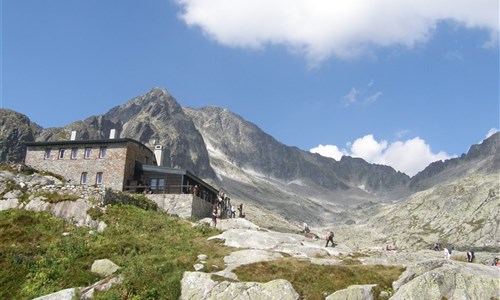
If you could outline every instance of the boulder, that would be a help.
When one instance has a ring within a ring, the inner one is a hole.
[[[350,286],[346,289],[341,290],[337,291],[330,295],[325,298],[325,300],[373,300],[374,298],[372,290],[376,285],[354,285]]]
[[[19,205],[19,200],[15,198],[14,199],[0,200],[0,211],[1,211],[13,208],[17,208]]]
[[[116,272],[120,267],[111,261],[107,259],[100,259],[102,260],[97,260],[93,262],[91,269],[91,272],[95,273],[101,276],[108,276]]]
[[[71,300],[76,298],[74,297],[78,297],[78,289],[76,288],[68,288],[70,289],[65,289],[51,294],[35,298],[32,300]]]
[[[19,190],[13,190],[4,194],[3,197],[5,199],[16,199],[22,196],[23,194],[23,192]]]
[[[207,299],[231,299],[254,300],[295,300],[299,299],[299,294],[294,290],[292,285],[288,281],[281,279],[271,281],[266,283],[248,282],[230,282],[226,281],[218,282],[212,280],[210,274],[198,272],[185,272],[181,284],[182,293],[180,299],[198,299],[202,300]]]
[[[395,300],[404,299],[496,299],[500,298],[500,273],[498,267],[488,266],[478,264],[444,260],[433,260],[431,261],[421,262],[409,267],[393,285],[395,293],[391,299]]]

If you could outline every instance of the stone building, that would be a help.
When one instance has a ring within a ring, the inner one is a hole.
[[[137,165],[156,165],[156,160],[154,152],[141,143],[132,139],[122,138],[124,139],[82,140],[39,142],[32,142],[26,143],[27,149],[25,159],[25,164],[36,169],[50,172],[61,175],[72,184],[104,186],[116,190],[122,190],[131,182],[141,180],[136,173]]]
[[[121,191],[162,194],[192,194],[210,203],[215,203],[219,191],[187,170],[166,167],[162,166],[163,156],[163,149],[162,145],[156,145],[154,151],[138,141],[126,138],[115,139],[112,134],[109,139],[95,140],[74,140],[75,133],[72,133],[72,138],[68,141],[30,142],[26,143],[27,148],[25,159],[25,164],[36,169],[50,172],[61,175],[70,183],[76,185],[94,185]]]

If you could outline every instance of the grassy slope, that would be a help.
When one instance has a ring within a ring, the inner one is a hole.
[[[29,299],[67,288],[88,286],[100,279],[90,272],[91,263],[97,259],[108,258],[123,268],[119,271],[125,276],[125,282],[102,294],[97,294],[96,299],[178,299],[180,295],[180,281],[184,271],[192,271],[198,254],[207,254],[209,258],[206,265],[209,271],[223,268],[223,257],[232,251],[214,241],[207,241],[208,237],[217,234],[217,230],[204,226],[193,228],[187,221],[158,212],[144,210],[133,206],[122,205],[107,207],[106,213],[99,217],[109,225],[103,233],[89,234],[88,228],[77,228],[47,214],[30,212],[19,210],[11,210],[0,212],[0,299]],[[288,279],[302,296],[308,299],[323,299],[325,291],[329,293],[353,284],[380,284],[381,290],[390,287],[390,283],[398,277],[402,270],[398,268],[390,268],[378,266],[317,266],[292,259],[287,259],[278,263],[255,264],[242,267],[237,272],[242,280],[265,281],[277,278]],[[63,236],[63,232],[69,232],[68,236]]]

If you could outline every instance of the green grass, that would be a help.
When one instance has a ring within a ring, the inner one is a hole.
[[[230,250],[207,240],[208,236],[219,233],[212,228],[204,227],[194,228],[186,221],[153,211],[146,211],[136,207],[124,205],[125,206],[109,206],[101,217],[109,226],[102,234],[88,235],[88,229],[75,227],[44,213],[38,213],[19,210],[9,210],[0,212],[0,288],[0,299],[29,299],[68,288],[87,286],[101,279],[90,272],[91,263],[97,259],[108,258],[123,268],[119,271],[125,276],[125,282],[105,293],[98,294],[96,299],[177,299],[180,295],[180,281],[184,271],[192,270],[198,254],[206,254],[209,258],[207,264],[223,265],[222,259]],[[63,236],[62,232],[70,232],[69,236]]]
[[[276,279],[285,279],[291,282],[295,289],[300,295],[302,299],[315,300],[323,299],[328,295],[338,290],[344,289],[351,285],[358,284],[378,284],[378,291],[385,290],[392,290],[392,282],[398,279],[404,269],[401,267],[374,265],[347,265],[325,266],[312,264],[307,261],[290,258],[284,260],[258,263],[242,266],[234,270],[240,280],[245,281],[267,282]]]
[[[109,291],[97,293],[94,299],[178,299],[181,293],[180,282],[184,271],[194,271],[193,267],[199,254],[207,254],[206,272],[218,271],[224,268],[223,258],[234,250],[223,246],[220,241],[208,241],[207,238],[220,232],[204,224],[193,228],[190,222],[152,210],[147,210],[129,205],[109,205],[105,212],[99,212],[99,218],[108,224],[107,230],[91,235],[88,228],[75,227],[48,214],[13,209],[0,212],[0,299],[30,299],[68,288],[88,286],[101,279],[89,271],[94,260],[108,258],[121,267],[118,272],[124,275],[124,283],[113,286]],[[264,282],[279,278],[288,279],[303,299],[324,299],[325,295],[353,284],[378,284],[381,290],[390,290],[392,281],[397,279],[402,272],[402,268],[395,267],[359,265],[360,254],[347,258],[346,265],[334,266],[321,266],[287,257],[281,261],[242,266],[236,270],[240,280]],[[63,236],[64,231],[70,234]]]

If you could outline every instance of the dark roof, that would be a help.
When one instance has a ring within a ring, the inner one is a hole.
[[[26,142],[25,145],[28,146],[54,146],[71,145],[75,145],[98,144],[104,144],[102,145],[110,144],[125,143],[130,142],[138,144],[138,145],[146,148],[153,152],[152,150],[147,147],[147,146],[136,140],[128,138],[120,138],[118,139],[110,139],[88,140],[68,140],[56,141],[34,142]]]
[[[141,171],[151,173],[169,174],[182,175],[186,175],[201,183],[211,190],[216,193],[218,193],[218,190],[198,177],[188,170],[175,168],[166,167],[151,165],[147,165],[141,164],[137,167],[139,167]]]

